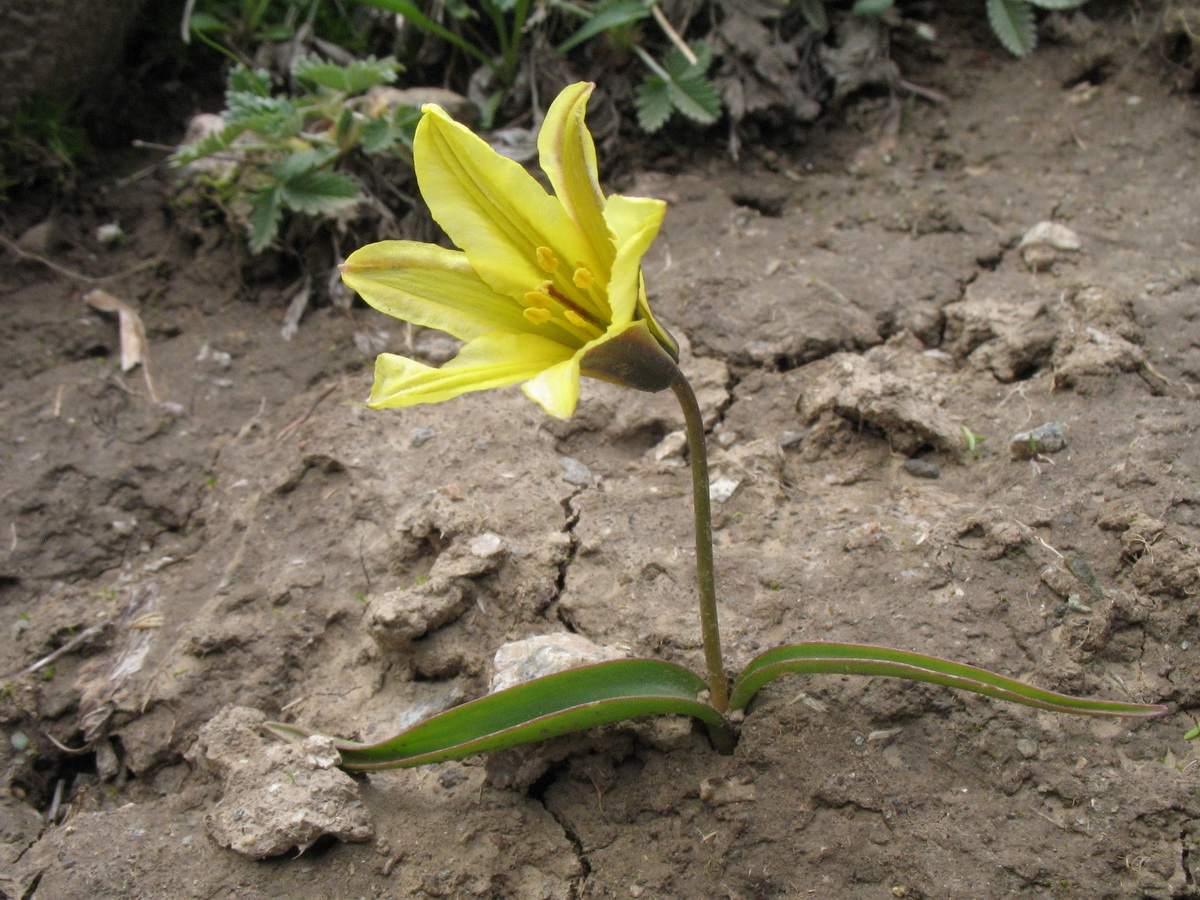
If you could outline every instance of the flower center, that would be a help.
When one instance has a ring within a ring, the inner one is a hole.
[[[536,248],[536,260],[538,267],[551,277],[523,295],[524,306],[523,315],[531,324],[538,325],[554,322],[565,327],[568,332],[585,343],[603,334],[608,325],[589,310],[601,307],[592,290],[596,282],[594,274],[582,261],[576,261],[568,281],[565,271],[560,271],[560,260],[550,247],[541,246]]]

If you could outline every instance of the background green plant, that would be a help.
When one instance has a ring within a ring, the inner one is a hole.
[[[205,159],[227,164],[198,169],[199,176],[230,211],[231,218],[243,220],[251,250],[258,253],[275,239],[285,212],[314,216],[333,216],[364,200],[357,180],[339,169],[353,153],[365,156],[388,153],[407,156],[419,111],[411,106],[374,102],[367,95],[372,88],[393,82],[401,66],[394,60],[369,58],[344,66],[305,56],[294,63],[291,73],[299,89],[291,95],[273,95],[269,73],[238,65],[230,73],[223,117],[224,127],[192,145],[179,148],[170,161],[180,167]]]

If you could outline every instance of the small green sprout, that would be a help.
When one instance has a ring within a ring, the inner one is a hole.
[[[981,444],[986,440],[985,436],[974,434],[969,427],[964,424],[961,428],[968,450],[976,460],[981,457]]]
[[[1184,734],[1183,738],[1186,740],[1193,740],[1200,737],[1200,723]]]

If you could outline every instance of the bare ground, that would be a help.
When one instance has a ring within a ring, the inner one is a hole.
[[[1200,766],[1183,733],[1194,723],[1200,544],[1196,389],[1200,382],[1200,124],[1195,95],[1175,93],[1138,28],[1118,21],[1103,39],[1047,46],[1026,62],[1011,61],[944,23],[940,58],[909,75],[949,96],[949,103],[860,101],[836,128],[802,145],[643,171],[614,188],[670,200],[667,224],[645,267],[656,311],[692,348],[686,358],[712,427],[712,468],[732,492],[717,508],[716,536],[723,623],[734,665],[779,642],[818,638],[874,642],[952,657],[1063,691],[1168,703],[1174,714],[1146,724],[1067,718],[904,682],[828,677],[777,682],[747,716],[735,756],[719,757],[686,722],[641,723],[518,754],[346,780],[254,735],[255,717],[281,717],[349,738],[383,738],[409,719],[486,691],[494,651],[507,640],[566,630],[629,652],[700,666],[685,463],[662,442],[682,421],[669,399],[587,383],[578,417],[555,423],[513,389],[390,414],[362,407],[379,342],[437,359],[446,345],[361,308],[315,310],[290,342],[280,336],[285,279],[270,271],[251,281],[230,241],[175,218],[158,173],[110,183],[46,245],[61,265],[103,276],[158,256],[158,264],[103,285],[142,311],[161,403],[116,366],[117,325],[71,294],[80,282],[7,257],[0,404],[1,745],[0,894],[8,898],[667,897],[1196,898]],[[219,845],[212,835],[252,852],[293,826],[297,845],[334,831],[305,852],[256,861]],[[1016,434],[1053,421],[1065,424],[1065,448],[1032,454]],[[1044,220],[1070,228],[1080,249],[1019,245]],[[116,218],[130,237],[118,250],[98,247],[92,228]]]

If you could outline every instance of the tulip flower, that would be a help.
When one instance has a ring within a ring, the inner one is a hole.
[[[440,330],[466,342],[455,358],[439,368],[386,352],[378,358],[369,406],[379,408],[438,402],[469,392],[523,383],[524,392],[556,418],[572,416],[578,402],[581,374],[645,390],[663,390],[677,377],[677,346],[650,314],[640,263],[659,230],[666,204],[659,200],[602,194],[594,144],[583,117],[594,84],[578,83],[565,88],[549,109],[538,136],[540,164],[554,192],[549,194],[521,165],[496,153],[490,146],[434,104],[426,105],[414,139],[414,166],[419,188],[435,220],[459,250],[413,241],[383,241],[353,252],[342,267],[343,280],[376,309],[415,324]]]

